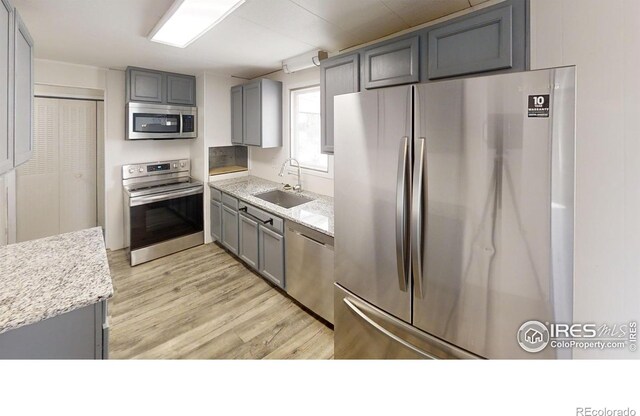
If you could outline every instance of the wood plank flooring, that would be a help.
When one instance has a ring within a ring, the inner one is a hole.
[[[233,358],[256,359],[327,359],[333,357],[333,331],[241,263],[216,244],[207,244],[130,268],[124,250],[109,252],[108,256],[114,285],[114,297],[109,301],[110,337],[109,354],[112,359],[138,358],[143,359],[228,359]]]

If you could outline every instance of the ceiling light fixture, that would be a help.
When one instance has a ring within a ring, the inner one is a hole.
[[[174,3],[154,28],[149,35],[149,39],[152,41],[169,45],[175,47],[184,48],[196,40],[225,18],[246,1],[244,0],[176,0]]]
[[[320,66],[320,61],[326,59],[328,56],[328,52],[321,50],[315,50],[310,52],[287,59],[282,61],[282,67],[284,72],[288,74],[302,70],[314,67]]]

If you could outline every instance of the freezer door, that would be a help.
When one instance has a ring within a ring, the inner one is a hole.
[[[336,359],[433,359],[456,358],[480,358],[429,335],[373,306],[336,284],[334,293],[335,315],[335,338],[334,355]]]
[[[334,100],[335,174],[334,200],[335,232],[335,279],[344,287],[376,306],[407,322],[411,321],[411,295],[409,287],[408,238],[408,203],[410,180],[410,139],[412,135],[412,88],[407,86],[336,96]]]
[[[569,323],[572,319],[574,154],[575,84],[574,67],[431,83],[416,87],[415,154],[414,179],[412,214],[412,252],[421,257],[413,259],[415,286],[413,322],[418,328],[485,358],[571,358],[570,351],[547,348],[537,353],[525,352],[517,342],[518,329],[528,320]]]

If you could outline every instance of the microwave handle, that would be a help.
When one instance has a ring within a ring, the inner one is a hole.
[[[179,113],[180,132],[179,132],[181,136],[183,133],[183,114],[181,113]]]

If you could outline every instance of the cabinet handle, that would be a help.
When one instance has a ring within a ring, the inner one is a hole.
[[[247,207],[242,207],[238,209],[246,216],[254,220],[263,224],[268,224],[273,226],[273,218],[269,218],[268,220],[263,220],[253,215],[248,213],[248,211]]]
[[[294,231],[295,233],[296,234],[313,242],[322,246],[326,246],[326,244],[319,241],[313,238],[301,233]]]

